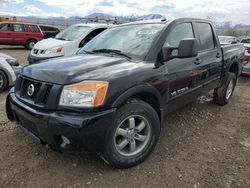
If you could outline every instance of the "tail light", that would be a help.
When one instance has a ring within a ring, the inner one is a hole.
[[[246,56],[246,54],[243,58],[243,65],[245,65],[249,63],[250,57],[250,56]]]

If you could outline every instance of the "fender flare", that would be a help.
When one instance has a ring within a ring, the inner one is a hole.
[[[121,105],[128,99],[132,96],[142,93],[147,93],[152,95],[155,96],[158,102],[159,106],[159,111],[162,107],[163,109],[162,97],[157,89],[152,86],[148,84],[146,86],[146,84],[144,85],[138,85],[131,88],[130,88],[124,92],[112,103],[112,107],[117,107]]]

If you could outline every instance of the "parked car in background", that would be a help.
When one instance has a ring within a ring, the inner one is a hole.
[[[22,67],[21,67],[16,59],[12,57],[5,54],[0,53],[0,92],[2,92],[7,86],[11,86],[14,85],[16,78],[16,77],[20,72]]]
[[[234,44],[238,43],[238,41],[236,37],[230,36],[218,36],[220,43],[220,45],[223,45]]]
[[[58,28],[50,26],[39,25],[39,26],[42,31],[44,35],[44,39],[48,38],[52,38],[56,36],[60,31]]]
[[[107,24],[77,24],[72,26],[71,26],[58,34],[53,38],[46,39],[41,41],[36,44],[30,53],[28,57],[29,64],[34,64],[47,59],[65,56],[69,56],[73,55],[88,42],[97,35],[109,27],[108,26]]]
[[[22,45],[26,47],[27,49],[31,49],[34,47],[35,43],[43,39],[44,36],[40,28],[37,24],[26,23],[20,22],[1,22],[0,25],[0,45]]]
[[[164,116],[169,113],[194,100],[199,96],[214,89],[214,102],[219,105],[226,105],[232,98],[237,79],[242,69],[242,61],[244,53],[244,48],[242,44],[227,45],[221,47],[212,23],[206,20],[187,18],[183,19],[134,22],[114,27],[102,32],[83,47],[75,56],[53,59],[37,64],[25,67],[16,82],[15,87],[11,89],[6,101],[6,110],[9,120],[15,121],[30,135],[38,141],[60,151],[82,152],[86,151],[100,154],[104,161],[117,168],[126,168],[134,166],[145,160],[153,150],[159,137]],[[63,39],[69,35],[60,35]]]
[[[242,43],[245,48],[245,49],[249,55],[250,53],[250,38],[244,38],[239,42]]]

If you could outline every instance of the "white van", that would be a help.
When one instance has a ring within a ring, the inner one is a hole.
[[[56,35],[55,38],[50,38],[37,42],[31,51],[28,57],[29,64],[33,64],[46,59],[60,57],[65,56],[69,56],[73,55],[82,47],[93,38],[100,33],[109,27],[107,24],[76,24],[69,27]]]

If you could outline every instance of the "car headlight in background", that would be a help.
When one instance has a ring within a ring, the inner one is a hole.
[[[48,49],[44,51],[44,54],[54,54],[61,53],[63,48],[61,47],[57,47],[49,49]]]
[[[19,66],[19,64],[17,60],[15,59],[6,59],[6,60],[9,64],[11,66]]]
[[[82,107],[96,107],[102,105],[105,99],[107,90],[108,88],[108,82],[100,81],[83,81],[83,82],[71,85],[65,86],[64,87],[61,96],[59,104],[61,106]]]

